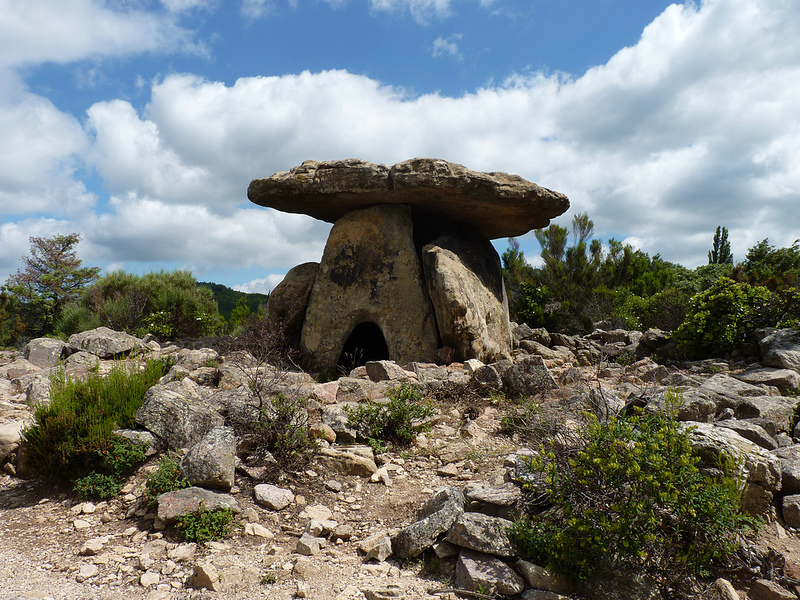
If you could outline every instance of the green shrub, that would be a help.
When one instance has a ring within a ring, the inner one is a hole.
[[[73,379],[60,370],[51,377],[50,404],[36,407],[34,424],[22,432],[26,442],[26,454],[31,472],[36,475],[71,478],[84,476],[93,471],[118,476],[142,460],[143,450],[134,443],[114,435],[113,430],[119,428],[131,428],[134,424],[135,414],[147,389],[168,371],[172,363],[162,360],[149,360],[141,370],[134,367],[129,370],[123,365],[116,365],[106,377],[91,373],[85,380]]]
[[[224,537],[232,533],[234,513],[232,509],[221,508],[209,510],[201,503],[200,507],[193,512],[184,514],[176,520],[176,528],[187,542],[194,542],[201,545]]]
[[[187,271],[148,273],[141,276],[118,271],[106,275],[84,290],[78,300],[66,307],[56,329],[65,336],[101,325],[141,336],[149,332],[161,339],[190,338],[219,333],[224,329],[224,319],[220,316],[211,289],[198,285],[194,277]]]
[[[605,570],[637,572],[661,582],[678,581],[688,574],[701,574],[723,561],[738,548],[740,531],[755,526],[755,521],[738,510],[741,481],[730,474],[716,482],[702,477],[697,467],[698,458],[692,455],[687,431],[668,413],[661,413],[629,417],[613,417],[604,422],[592,416],[566,446],[559,440],[547,440],[528,464],[535,478],[525,486],[529,492],[544,493],[553,506],[542,512],[534,512],[515,522],[509,533],[527,557],[573,579],[583,579]]]
[[[116,476],[92,472],[86,476],[76,480],[73,489],[84,498],[96,498],[105,500],[110,499],[118,495],[121,492],[122,484]]]
[[[384,448],[384,442],[403,447],[409,446],[418,434],[429,429],[429,424],[421,422],[435,414],[434,406],[422,403],[420,391],[415,387],[404,384],[388,391],[389,402],[384,404],[372,401],[354,408],[344,407],[350,422],[370,445],[378,449]]]
[[[679,345],[693,355],[701,355],[706,353],[732,350],[746,340],[748,334],[756,328],[769,325],[762,316],[764,307],[770,303],[772,294],[766,287],[752,287],[746,283],[737,283],[731,279],[723,277],[717,280],[709,289],[695,295],[690,300],[686,318],[676,332],[675,338]]]
[[[178,457],[172,454],[167,454],[162,457],[156,470],[147,477],[145,497],[147,505],[151,508],[157,507],[158,501],[158,497],[162,494],[169,492],[175,491],[189,487],[190,483],[186,480],[181,471],[179,465],[180,461]]]

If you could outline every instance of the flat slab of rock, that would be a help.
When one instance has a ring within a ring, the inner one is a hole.
[[[103,359],[107,359],[127,353],[138,347],[144,347],[139,339],[124,332],[118,332],[105,327],[101,327],[71,335],[67,343],[73,351],[86,351]]]
[[[461,165],[433,158],[414,158],[389,167],[357,159],[318,162],[306,161],[286,172],[279,172],[268,178],[252,180],[248,190],[248,197],[253,203],[285,212],[305,214],[327,222],[334,222],[350,211],[378,204],[405,204],[411,206],[415,216],[431,219],[445,219],[469,225],[490,239],[522,235],[532,229],[547,227],[551,219],[565,212],[569,207],[569,200],[565,195],[539,186],[518,176],[500,172],[487,173],[472,171]]]

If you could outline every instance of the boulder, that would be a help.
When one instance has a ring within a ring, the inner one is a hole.
[[[338,473],[345,475],[354,475],[362,477],[369,477],[378,470],[373,457],[368,457],[356,452],[331,448],[321,448],[318,452],[316,457],[318,462],[329,472]]]
[[[469,512],[463,512],[449,530],[446,538],[449,543],[480,552],[488,553],[503,557],[515,556],[519,551],[509,538],[507,532],[513,525],[512,521],[479,513]]]
[[[23,357],[33,364],[41,368],[51,367],[56,366],[65,353],[68,344],[60,340],[49,338],[36,338],[27,343],[23,351]]]
[[[425,246],[422,251],[422,263],[429,295],[435,312],[442,344],[454,348],[456,360],[477,359],[487,363],[510,357],[511,349],[511,338],[507,304],[500,260],[495,249],[487,239],[474,233],[460,232],[460,234],[439,237],[432,243]]]
[[[174,384],[157,384],[148,389],[145,393],[142,403],[136,413],[136,422],[160,438],[171,448],[176,449],[189,447],[198,442],[213,429],[224,424],[224,418],[206,403],[199,399],[188,397],[185,394],[167,387]]]
[[[550,220],[569,209],[569,200],[562,194],[541,187],[518,176],[499,172],[487,173],[472,171],[461,165],[433,158],[414,158],[389,167],[357,159],[318,162],[307,161],[287,172],[276,173],[269,178],[252,180],[248,190],[248,198],[254,203],[286,212],[306,214],[323,221],[334,222],[351,211],[378,204],[404,204],[411,207],[416,219],[432,222],[455,221],[469,226],[489,239],[518,236],[534,229],[548,226]]]
[[[284,488],[280,488],[270,484],[259,484],[254,487],[254,499],[258,504],[271,510],[278,511],[282,510],[291,504],[295,499],[295,495],[291,490]]]
[[[485,590],[492,595],[498,594],[506,596],[511,596],[521,593],[525,588],[525,584],[521,577],[510,567],[496,557],[483,553],[463,550],[459,555],[455,570],[455,583],[457,588],[475,592],[481,590]]]
[[[69,348],[73,351],[85,351],[95,355],[102,359],[109,359],[130,353],[134,349],[144,347],[139,339],[124,332],[118,332],[105,327],[101,327],[72,335],[68,340]]]
[[[411,211],[407,206],[380,205],[351,212],[337,220],[330,233],[310,296],[301,338],[301,347],[313,369],[333,369],[341,360],[349,360],[355,364],[369,360],[391,359],[401,364],[419,359],[432,360],[437,346],[438,336],[432,307],[426,293],[414,244]]]
[[[227,508],[238,514],[241,510],[235,498],[228,494],[215,492],[197,487],[190,487],[176,491],[164,493],[158,497],[158,517],[166,524],[174,522],[179,516],[196,511],[202,505],[205,510],[214,510],[220,508]]]
[[[753,385],[764,385],[777,387],[780,392],[786,395],[793,390],[800,389],[800,374],[796,370],[767,367],[763,367],[745,371],[741,373],[734,375],[737,379]]]
[[[308,262],[296,266],[289,270],[282,280],[271,292],[268,299],[268,313],[270,317],[274,317],[283,329],[284,336],[289,343],[299,346],[305,315],[313,285],[319,270],[319,263],[313,262]]]
[[[213,428],[198,442],[189,448],[185,456],[181,459],[180,468],[183,474],[192,485],[200,487],[220,489],[227,491],[233,486],[234,480],[236,441],[232,428],[222,426]]]
[[[10,422],[0,423],[0,465],[6,462],[6,460],[11,453],[16,451],[21,441],[21,432],[27,424],[22,421],[8,421]]]
[[[431,498],[427,501],[418,514],[418,520],[402,529],[392,540],[394,554],[401,559],[406,559],[416,557],[436,542],[439,537],[448,532],[451,527],[463,512],[466,500],[463,493],[455,488],[447,487],[441,489]]]
[[[759,346],[764,366],[787,369],[800,373],[800,331],[793,329],[780,329],[767,332],[759,341]]]

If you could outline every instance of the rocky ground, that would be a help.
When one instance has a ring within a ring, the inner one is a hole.
[[[277,511],[255,501],[253,490],[257,482],[238,468],[231,493],[241,508],[233,535],[202,547],[182,543],[175,532],[141,504],[146,476],[156,468],[155,456],[128,481],[121,496],[105,503],[82,502],[72,491],[17,477],[10,462],[0,480],[0,600],[130,598],[135,599],[236,598],[303,598],[349,600],[396,598],[414,599],[453,598],[455,558],[402,560],[381,556],[377,542],[414,522],[421,506],[445,485],[466,490],[503,484],[513,471],[513,456],[522,442],[501,433],[500,418],[514,405],[501,394],[465,395],[440,400],[431,430],[406,451],[381,455],[376,461],[383,468],[376,476],[344,474],[317,460],[273,483],[293,493],[291,503]],[[794,458],[778,460],[776,453],[795,446],[787,427],[796,402],[772,383],[743,383],[764,376],[760,362],[710,361],[666,369],[649,359],[591,362],[601,345],[631,350],[635,342],[625,340],[574,341],[572,346],[527,343],[528,351],[548,366],[557,385],[540,398],[560,410],[596,390],[614,406],[647,395],[654,399],[665,388],[685,390],[684,420],[713,423],[715,432],[737,427],[736,442],[746,445],[763,431],[772,441],[747,450],[753,475],[749,480],[753,504],[761,503],[766,524],[751,545],[752,561],[729,575],[741,598],[790,598],[793,578],[800,574],[800,535],[784,520],[780,477],[790,487]],[[21,357],[6,352],[0,361],[6,383],[0,384],[2,425],[23,421],[32,395],[41,393],[37,385],[38,370],[20,374]],[[313,393],[312,413],[318,415],[346,396],[350,400],[374,384],[355,377],[321,385]],[[207,359],[182,350],[189,382],[206,381]],[[453,365],[436,376],[461,382],[479,366]],[[315,519],[338,533],[314,531],[317,547],[304,545],[300,539]],[[415,374],[422,384],[435,373],[419,367]],[[559,598],[528,589],[525,598]],[[225,388],[225,369],[215,384]],[[711,592],[698,590],[698,597],[714,597]],[[775,443],[771,452],[762,445]],[[378,556],[367,560],[369,550]]]

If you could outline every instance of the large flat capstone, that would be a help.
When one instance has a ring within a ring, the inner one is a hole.
[[[431,158],[414,158],[389,167],[357,159],[326,161],[306,161],[286,172],[279,172],[267,178],[252,180],[248,190],[248,198],[256,204],[285,212],[305,214],[332,223],[351,211],[379,204],[404,204],[410,206],[415,219],[442,219],[467,225],[490,239],[522,235],[533,229],[547,227],[551,219],[565,212],[570,207],[566,195],[542,187],[519,176],[500,172],[485,173],[470,170],[459,164]]]

